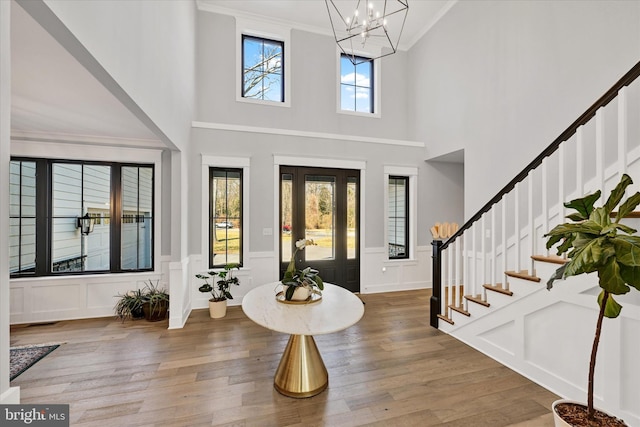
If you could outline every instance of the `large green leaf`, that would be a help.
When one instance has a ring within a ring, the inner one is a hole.
[[[556,280],[560,280],[564,279],[564,272],[567,266],[566,262],[565,264],[564,264],[556,270],[554,272],[547,282],[547,290],[551,290],[553,286],[553,282]]]
[[[617,229],[628,234],[636,234],[637,230],[623,224],[615,223],[611,223],[602,229],[601,235],[608,235],[611,237],[617,236]]]
[[[620,235],[611,240],[615,249],[616,257],[618,262],[627,266],[640,266],[640,236],[630,236]]]
[[[564,203],[564,207],[575,209],[582,217],[585,221],[590,215],[593,209],[594,203],[599,199],[601,194],[600,189],[598,191],[590,195]]]
[[[576,236],[575,234],[571,234],[566,238],[565,239],[563,243],[557,248],[557,255],[561,255],[566,252],[573,247],[573,241],[575,240]]]
[[[593,210],[589,218],[592,221],[599,225],[600,227],[605,228],[611,223],[609,214],[604,207],[600,207]],[[600,233],[602,234],[602,230]]]
[[[619,303],[616,302],[612,295],[608,295],[604,312],[604,316],[608,318],[614,318],[618,317],[621,311],[622,307]],[[598,302],[599,306],[602,306],[602,299],[603,301],[605,291],[601,291],[598,297]]]
[[[585,273],[590,273],[596,271],[607,262],[608,258],[614,255],[615,251],[611,245],[606,245],[605,237],[600,237],[591,240],[582,247],[577,249],[570,254],[571,258],[564,273],[565,277],[573,276]]]
[[[627,293],[630,289],[621,276],[618,264],[613,257],[608,260],[604,267],[603,267],[598,270],[599,284],[601,288],[613,294],[619,295]]]
[[[617,185],[612,191],[603,207],[607,215],[609,215],[621,201],[625,191],[628,186],[633,183],[633,182],[629,175],[623,174],[620,181]]]
[[[620,275],[625,282],[626,283],[634,287],[640,291],[640,267],[636,267],[628,266],[621,264],[619,264],[620,271]]]
[[[583,233],[588,234],[599,235],[602,229],[602,226],[595,222],[591,220],[586,220],[581,222],[575,223],[568,223],[560,224],[555,227],[544,236],[554,236],[559,235],[564,236],[571,233]]]
[[[633,211],[640,203],[640,192],[636,192],[636,193],[628,198],[620,207],[617,214],[616,218],[616,222],[619,222],[623,218]]]

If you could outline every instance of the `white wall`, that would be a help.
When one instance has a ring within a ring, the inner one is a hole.
[[[9,281],[9,185],[10,136],[11,94],[10,17],[11,2],[0,2],[0,184],[0,244],[0,404],[14,404],[19,403],[19,387],[9,388],[10,382],[9,367],[10,361],[9,350],[10,346]]]
[[[640,51],[640,2],[630,1],[547,2],[529,1],[462,1],[455,4],[450,10],[410,51],[408,57],[409,81],[413,90],[409,92],[411,137],[426,142],[429,158],[460,149],[465,150],[465,218],[469,218],[547,146],[619,78],[637,62]]]
[[[60,0],[48,1],[44,2],[121,87],[146,114],[164,135],[158,135],[178,149],[183,149],[188,143],[194,103],[194,92],[195,4],[191,1],[143,1],[137,0],[122,2],[103,0],[83,2]]]

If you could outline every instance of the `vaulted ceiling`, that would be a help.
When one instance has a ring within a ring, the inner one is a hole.
[[[11,9],[12,91],[12,135],[14,139],[48,140],[131,146],[148,146],[163,147],[161,140],[95,78],[14,0]],[[291,24],[295,27],[327,34],[331,33],[325,2],[321,0],[290,0],[286,1],[242,0],[197,0],[200,8],[228,14],[257,17]],[[410,1],[410,7],[400,47],[406,49],[421,37],[451,6],[456,0]],[[347,0],[334,0],[344,4]]]

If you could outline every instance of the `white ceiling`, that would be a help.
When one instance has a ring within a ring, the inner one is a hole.
[[[32,139],[147,147],[164,147],[160,139],[148,128],[90,73],[16,2],[12,2],[11,12],[12,90],[12,138],[17,139]],[[271,20],[309,31],[332,35],[325,0],[285,0],[277,1],[255,0],[198,0],[197,4],[202,9],[228,14]],[[415,43],[457,0],[409,0],[409,8],[400,48],[406,49]],[[356,4],[353,0],[334,0],[341,6],[346,3]]]

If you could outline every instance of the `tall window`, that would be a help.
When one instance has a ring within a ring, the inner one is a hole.
[[[57,161],[44,159],[30,160],[12,159],[10,177],[10,272],[13,277],[29,275],[40,276],[89,272],[115,272],[152,270],[153,266],[153,165],[125,165],[114,163],[78,162]],[[86,222],[87,228],[83,229],[82,222]]]
[[[252,36],[242,35],[242,96],[246,98],[278,102],[284,102],[284,70],[283,66],[284,58],[283,54],[284,50],[284,42],[272,40]]]
[[[366,113],[374,113],[374,76],[373,61],[366,58],[356,57],[356,60],[364,60],[364,62],[354,65],[347,55],[341,54],[340,58],[341,64],[340,71],[340,91],[341,109],[345,111],[350,111]]]
[[[222,267],[229,263],[236,263],[242,265],[242,177],[243,173],[242,169],[228,168],[220,168],[210,167],[210,174],[210,252],[209,268]]]
[[[390,259],[400,259],[409,258],[409,177],[395,176],[389,176],[388,191],[388,254]]]

